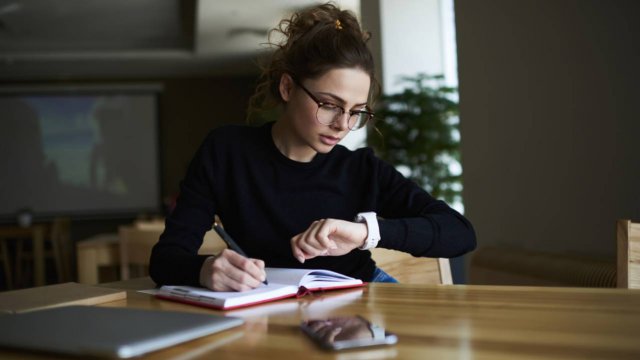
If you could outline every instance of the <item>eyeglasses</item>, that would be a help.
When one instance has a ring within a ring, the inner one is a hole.
[[[372,112],[361,110],[345,110],[344,108],[332,103],[320,101],[306,88],[298,81],[294,79],[294,81],[318,106],[316,114],[317,121],[322,124],[329,126],[333,124],[337,121],[340,121],[345,113],[349,113],[349,116],[347,124],[349,129],[353,131],[364,127],[367,123],[370,120],[374,117],[374,113]]]

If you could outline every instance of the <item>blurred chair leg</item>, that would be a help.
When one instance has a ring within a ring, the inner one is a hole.
[[[53,238],[51,241],[54,262],[56,268],[57,282],[61,283],[65,281],[65,275],[63,269],[63,261],[60,248],[59,239]]]
[[[23,278],[23,259],[24,243],[24,239],[17,239],[16,246],[15,271],[16,269],[16,284],[20,287],[24,287]]]
[[[71,221],[68,217],[54,218],[51,234],[51,239],[54,258],[56,262],[56,267],[58,274],[58,281],[61,282],[69,281],[71,277],[70,262],[70,233]]]
[[[13,275],[11,269],[9,257],[7,244],[4,239],[0,239],[0,251],[2,254],[2,259],[4,270],[5,276],[6,286],[9,290],[13,288],[13,283],[12,279]]]
[[[45,266],[45,251],[44,247],[45,235],[45,229],[43,226],[39,226],[34,230],[33,237],[33,251],[34,273],[34,286],[41,286],[45,285],[46,281]]]
[[[73,279],[71,268],[72,257],[71,250],[71,243],[70,236],[67,234],[61,242],[61,257],[62,261],[63,281],[72,281]]]
[[[86,247],[77,249],[77,262],[78,282],[84,284],[95,284],[99,283],[99,261],[98,259],[99,255],[97,249]]]

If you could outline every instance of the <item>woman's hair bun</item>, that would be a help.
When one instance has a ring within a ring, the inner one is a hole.
[[[367,45],[370,34],[362,29],[356,15],[349,11],[342,10],[332,3],[326,3],[301,10],[292,14],[289,18],[281,20],[277,27],[270,31],[268,43],[274,50],[267,63],[263,66],[262,73],[256,91],[251,100],[249,112],[259,109],[267,109],[282,103],[279,91],[279,83],[282,75],[286,73],[301,81],[308,78],[316,78],[334,68],[358,68],[367,73],[372,81],[372,89],[374,93],[378,88],[375,76],[373,56]]]

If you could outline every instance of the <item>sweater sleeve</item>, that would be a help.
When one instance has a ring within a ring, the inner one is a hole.
[[[462,215],[450,207],[444,202],[434,198],[414,182],[406,178],[392,166],[380,160],[375,158],[379,188],[377,202],[378,206],[377,213],[381,216],[380,225],[381,240],[378,246],[405,252],[421,257],[455,257],[474,250],[476,246],[476,239],[475,232],[470,222]]]
[[[180,194],[177,200],[175,209],[167,218],[164,232],[160,237],[159,241],[152,249],[149,272],[152,279],[159,285],[174,284],[199,286],[199,275],[203,262],[209,255],[198,255],[198,251],[202,243],[205,232],[210,229],[214,219],[215,209],[213,195],[213,166],[212,135],[210,134],[197,152],[190,165],[186,175],[180,186]]]

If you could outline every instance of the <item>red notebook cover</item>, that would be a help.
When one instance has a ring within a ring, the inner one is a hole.
[[[352,278],[338,273],[326,270],[284,269],[266,268],[269,285],[262,285],[255,289],[243,292],[217,292],[202,288],[183,286],[163,286],[156,295],[158,298],[222,310],[228,310],[251,306],[293,297],[301,297],[312,292],[351,288],[365,285],[361,280]]]

